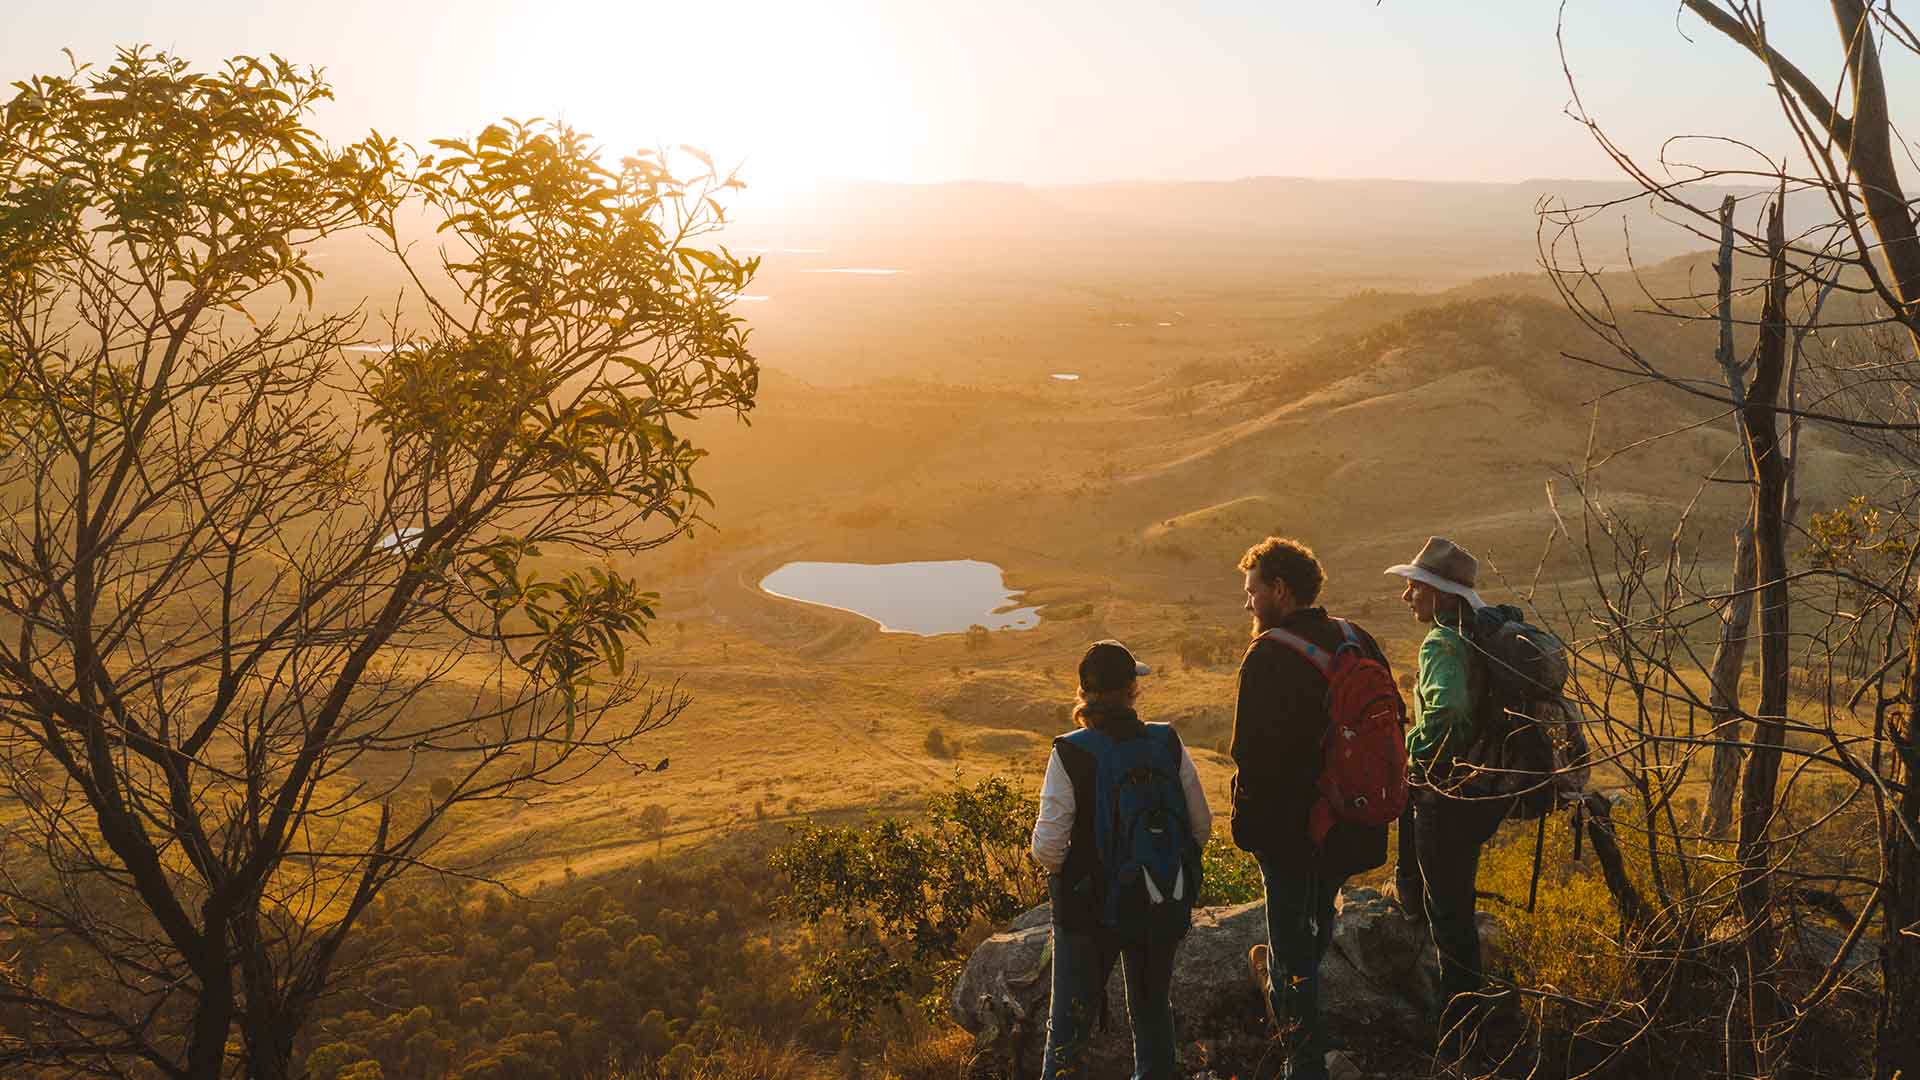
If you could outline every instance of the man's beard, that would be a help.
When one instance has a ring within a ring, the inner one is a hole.
[[[1266,629],[1257,613],[1250,617],[1250,627],[1249,634],[1250,638],[1258,638]]]

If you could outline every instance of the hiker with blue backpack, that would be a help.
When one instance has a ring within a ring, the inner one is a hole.
[[[1074,719],[1079,729],[1053,740],[1030,846],[1035,860],[1048,870],[1052,918],[1052,986],[1043,1075],[1051,1080],[1084,1075],[1092,1034],[1105,1013],[1106,985],[1116,959],[1123,962],[1137,1080],[1169,1080],[1174,1076],[1175,1040],[1169,993],[1176,947],[1190,926],[1191,909],[1200,889],[1200,850],[1211,834],[1211,816],[1193,761],[1170,724],[1142,722],[1135,709],[1139,677],[1150,672],[1118,641],[1094,642],[1080,661]]]
[[[1293,539],[1271,537],[1247,550],[1239,565],[1255,636],[1241,663],[1230,753],[1235,765],[1231,822],[1233,843],[1256,856],[1265,887],[1269,944],[1255,945],[1248,957],[1277,1033],[1285,1045],[1284,1075],[1292,1080],[1327,1080],[1330,1056],[1319,1001],[1319,968],[1332,940],[1336,897],[1348,876],[1385,863],[1387,825],[1398,818],[1407,795],[1403,737],[1406,714],[1386,658],[1369,633],[1316,605],[1326,574],[1309,547]]]

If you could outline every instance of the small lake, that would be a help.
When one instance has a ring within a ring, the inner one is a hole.
[[[854,613],[878,623],[883,632],[926,636],[963,632],[976,623],[992,630],[1033,628],[1040,622],[1037,608],[1017,606],[1017,596],[1006,587],[1001,567],[972,559],[881,564],[794,562],[780,567],[761,581],[760,588],[771,595]]]

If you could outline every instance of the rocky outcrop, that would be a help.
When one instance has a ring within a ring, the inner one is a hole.
[[[1432,1015],[1438,979],[1424,926],[1410,921],[1374,888],[1354,887],[1343,890],[1338,901],[1334,942],[1321,971],[1322,1005],[1333,1046],[1375,1046],[1386,1040],[1421,1045],[1429,1039],[1425,1017]],[[1264,1008],[1250,975],[1247,957],[1250,946],[1266,940],[1264,903],[1196,910],[1193,927],[1177,953],[1171,993],[1188,1072],[1201,1070],[1229,1044],[1258,1046],[1266,1039]],[[956,986],[950,1009],[956,1022],[975,1035],[981,1050],[1019,1077],[1037,1076],[1044,1042],[1050,983],[1049,910],[1044,905],[1025,914],[976,949]],[[1116,976],[1108,981],[1110,1029],[1101,1034],[1097,1053],[1108,1063],[1091,1075],[1125,1075],[1131,1051],[1125,1019],[1124,980]],[[1494,936],[1483,914],[1483,937]]]

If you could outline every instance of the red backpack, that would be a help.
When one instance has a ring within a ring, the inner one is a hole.
[[[1406,708],[1386,664],[1370,656],[1351,624],[1335,619],[1345,639],[1330,653],[1297,634],[1275,627],[1263,635],[1291,648],[1313,664],[1327,682],[1326,709],[1330,720],[1323,738],[1323,766],[1317,784],[1320,795],[1310,812],[1309,827],[1314,844],[1319,848],[1336,821],[1380,828],[1398,819],[1407,804]]]

